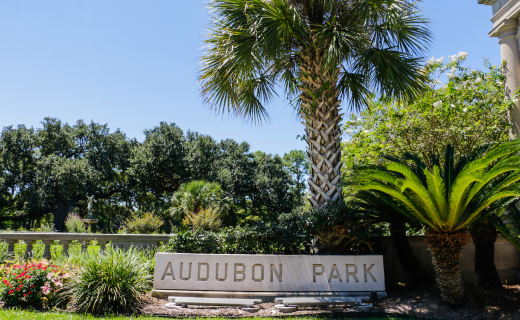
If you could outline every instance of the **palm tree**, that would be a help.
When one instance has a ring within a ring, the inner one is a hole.
[[[439,158],[433,160],[433,170],[428,170],[419,156],[407,155],[402,159],[392,159],[384,168],[368,167],[359,170],[358,190],[376,190],[387,194],[403,205],[408,216],[426,226],[426,240],[432,251],[433,263],[436,270],[436,281],[444,301],[453,304],[461,304],[464,291],[459,265],[460,256],[469,236],[467,227],[490,212],[493,204],[504,199],[520,196],[519,188],[520,174],[520,158],[517,154],[520,149],[520,141],[514,141],[477,151],[478,157],[473,154],[454,163],[454,149],[450,144],[446,149],[444,166],[441,170]]]
[[[313,208],[317,209],[340,197],[342,115],[340,105],[343,98],[352,109],[358,110],[366,105],[368,97],[375,92],[383,95],[409,99],[413,98],[422,90],[425,77],[421,69],[420,56],[430,43],[431,35],[425,19],[420,16],[415,2],[407,0],[212,0],[209,4],[213,17],[206,42],[208,46],[202,58],[200,74],[201,92],[205,102],[219,113],[229,113],[256,123],[270,119],[264,105],[276,97],[278,86],[292,100],[305,127],[305,139],[308,145],[307,154],[311,168],[309,183]]]
[[[181,221],[189,216],[191,219],[200,214],[209,214],[213,216],[218,213],[218,216],[226,206],[225,201],[227,199],[222,199],[222,189],[218,183],[208,182],[201,180],[195,180],[188,183],[185,183],[180,186],[179,190],[174,193],[170,201],[171,206],[169,211],[171,216],[177,221]]]

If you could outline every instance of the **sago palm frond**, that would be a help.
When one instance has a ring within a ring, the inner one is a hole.
[[[446,166],[442,172],[436,164],[431,171],[425,168],[423,172],[424,178],[420,178],[417,174],[417,167],[423,168],[420,161],[413,165],[401,159],[395,159],[383,168],[358,168],[358,183],[359,190],[374,190],[385,193],[403,205],[409,215],[419,222],[434,230],[443,231],[455,231],[466,227],[491,211],[492,206],[520,196],[520,168],[517,154],[520,149],[520,141],[516,140],[511,142],[494,146],[488,146],[484,149],[478,149],[477,154],[462,157],[460,163],[452,162],[454,149],[449,145],[446,151],[445,160]],[[407,154],[406,159],[414,158]]]

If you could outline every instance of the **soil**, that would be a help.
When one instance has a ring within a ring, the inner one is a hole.
[[[429,319],[443,319],[456,320],[460,319],[505,320],[513,319],[520,320],[520,285],[504,286],[503,290],[490,290],[468,285],[466,289],[466,303],[464,307],[454,308],[442,302],[438,290],[433,287],[427,288],[412,287],[403,285],[390,288],[387,288],[388,297],[379,301],[372,302],[374,309],[369,312],[362,312],[351,306],[310,307],[300,308],[295,312],[286,314],[278,312],[274,307],[275,303],[266,303],[260,304],[260,310],[254,313],[247,312],[235,307],[218,307],[190,306],[186,308],[171,309],[165,306],[168,301],[154,298],[150,296],[146,296],[146,302],[140,310],[142,314],[169,317],[248,317],[255,316],[259,317],[300,316],[322,316],[338,318],[373,318],[377,317],[386,318],[390,316],[398,318]]]

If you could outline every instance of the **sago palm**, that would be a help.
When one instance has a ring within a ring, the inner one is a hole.
[[[212,19],[206,42],[208,46],[203,56],[199,79],[204,100],[219,113],[229,113],[250,120],[255,123],[270,119],[264,106],[279,93],[284,93],[292,100],[305,127],[305,138],[308,146],[307,153],[312,168],[308,182],[312,196],[310,200],[314,208],[321,208],[328,202],[340,198],[342,114],[340,106],[342,98],[350,108],[359,109],[366,105],[367,98],[374,93],[402,98],[413,98],[421,90],[424,76],[421,70],[420,56],[430,42],[431,35],[425,19],[420,16],[415,2],[407,0],[214,0],[209,3]]]
[[[426,239],[432,251],[434,266],[436,270],[436,280],[443,299],[448,303],[457,304],[461,302],[464,292],[459,265],[460,256],[469,236],[467,227],[490,212],[493,204],[504,199],[520,196],[519,188],[520,174],[520,158],[517,154],[520,149],[519,140],[476,151],[479,156],[463,157],[455,164],[453,146],[448,146],[446,150],[443,169],[438,159],[434,159],[433,170],[428,170],[419,157],[409,155],[403,159],[393,159],[383,168],[376,167],[359,169],[359,190],[376,190],[387,194],[403,205],[406,215],[426,226]]]

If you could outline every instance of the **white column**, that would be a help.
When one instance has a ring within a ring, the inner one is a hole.
[[[518,48],[518,43],[516,37],[518,25],[518,20],[509,19],[504,22],[504,27],[500,29],[497,33],[499,40],[502,61],[506,61],[505,70],[505,75],[506,79],[505,84],[506,93],[510,98],[520,86],[520,56]],[[512,124],[512,128],[510,135],[513,137],[520,135],[520,102],[516,102],[510,113],[510,120]]]

